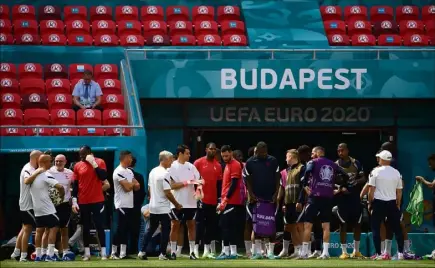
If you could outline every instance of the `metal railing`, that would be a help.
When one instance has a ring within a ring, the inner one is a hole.
[[[137,116],[139,121],[139,125],[142,126],[144,125],[139,102],[139,96],[135,81],[133,77],[130,59],[129,60],[128,54],[125,49],[124,54],[127,65],[131,87],[131,93],[129,88],[128,91],[133,97],[134,95],[134,103],[136,108]],[[124,79],[127,79],[125,76]]]
[[[130,64],[129,52],[140,52],[144,53],[144,59],[148,58],[147,52],[168,53],[190,52],[191,53],[198,52],[202,52],[207,53],[206,59],[211,59],[212,53],[231,53],[235,52],[252,53],[270,53],[270,59],[275,59],[275,53],[311,53],[313,61],[317,59],[317,53],[325,53],[346,52],[350,53],[355,52],[361,53],[374,52],[377,54],[377,60],[381,59],[381,53],[386,52],[435,52],[435,48],[418,48],[420,49],[412,48],[369,48],[365,49],[345,48],[340,48],[334,49],[330,48],[326,49],[252,49],[248,48],[244,49],[187,49],[183,48],[177,49],[168,49],[164,48],[160,49],[127,49],[124,51],[127,62]]]

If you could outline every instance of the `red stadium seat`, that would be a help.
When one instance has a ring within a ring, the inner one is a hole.
[[[110,94],[108,95],[104,95],[102,98],[101,107],[102,105],[103,109],[124,109],[124,97],[121,95]]]
[[[58,93],[69,94],[71,93],[70,88],[70,81],[67,79],[63,79],[55,78],[53,79],[47,79],[45,83],[46,83],[46,88],[47,94]]]
[[[8,34],[0,33],[0,45],[10,45],[14,44],[14,37],[10,34]]]
[[[166,20],[167,22],[176,21],[189,21],[190,19],[189,15],[189,11],[187,7],[185,6],[170,6],[166,8]]]
[[[16,109],[20,109],[21,107],[21,98],[19,94],[15,93],[6,93],[2,94],[1,104],[0,107],[3,109],[11,108]]]
[[[0,19],[10,20],[10,9],[8,5],[0,5]]]
[[[24,63],[18,65],[19,78],[22,79],[34,78],[39,79],[43,78],[43,69],[41,64],[37,63]]]
[[[40,36],[38,35],[34,35],[26,33],[25,33],[21,35],[15,35],[15,40],[16,44],[23,45],[40,45],[41,41],[40,40]]]
[[[212,35],[213,34],[206,34],[208,35],[203,35],[197,36],[198,40],[198,45],[201,46],[220,46],[222,45],[222,41],[220,36],[216,34]]]
[[[221,27],[222,35],[233,34],[245,34],[245,24],[241,21],[227,21],[229,20],[221,22]]]
[[[388,20],[383,20],[385,21],[376,22],[374,25],[374,33],[375,35],[388,34],[397,34],[398,32],[398,27],[397,23],[393,20],[392,21]]]
[[[435,38],[435,21],[426,21],[426,35],[430,36],[434,36]]]
[[[150,21],[155,20],[160,21],[164,21],[164,11],[162,7],[160,6],[145,6],[141,7],[141,21]]]
[[[401,46],[402,44],[402,37],[399,35],[393,35],[383,34],[378,37],[378,45],[381,46]]]
[[[115,79],[101,79],[103,80],[98,80],[98,83],[100,86],[104,95],[113,94],[121,94],[121,83],[119,80]]]
[[[22,95],[25,94],[30,94],[34,93],[43,94],[45,93],[45,83],[43,79],[30,78],[28,79],[20,79],[20,91]]]
[[[142,24],[138,21],[129,21],[123,20],[125,21],[119,21],[118,24],[118,35],[130,35],[128,34],[137,35],[141,35],[142,33]]]
[[[124,6],[117,6],[115,10],[115,20],[119,22],[119,21],[128,20],[138,20],[139,16],[138,12],[138,8],[135,6],[130,6],[126,5]]]
[[[14,23],[14,34],[16,35],[20,35],[26,33],[34,35],[38,34],[38,26],[39,26],[36,20],[15,20]]]
[[[213,6],[194,6],[192,10],[192,21],[206,21],[211,20],[209,21],[214,21],[215,15],[215,10]]]
[[[75,125],[76,123],[76,113],[71,108],[71,104],[69,108],[61,109],[52,109],[51,112],[51,119],[52,125]]]
[[[94,109],[81,109],[77,111],[77,125],[101,125],[102,121],[101,122],[102,118],[101,111]]]
[[[12,25],[10,20],[8,19],[0,19],[0,32],[6,34],[11,34],[12,32]]]
[[[76,85],[80,82],[81,82],[82,79],[72,79],[71,81],[70,79],[71,91],[72,93]]]
[[[95,38],[94,42],[95,46],[118,46],[119,44],[119,40],[118,36],[114,35],[102,35],[98,36],[95,36]]]
[[[176,36],[172,36],[172,40],[171,41],[173,46],[189,46],[196,45],[196,38],[192,35],[174,35]]]
[[[19,93],[19,84],[17,80],[12,78],[2,78],[0,81],[0,92],[3,93]]]
[[[320,9],[321,15],[323,20],[326,21],[338,21],[342,20],[342,10],[340,6],[321,6]]]
[[[96,64],[94,67],[94,76],[96,80],[105,79],[118,79],[119,75],[118,66],[115,64]]]
[[[26,136],[50,136],[52,135],[52,131],[51,128],[40,128],[36,127],[34,128],[26,128],[25,130]]]
[[[351,41],[353,46],[375,46],[376,44],[376,39],[373,35],[367,34],[357,34],[352,36]]]
[[[156,34],[158,35],[150,35],[146,37],[146,45],[149,46],[169,46],[170,44],[170,40],[169,36],[162,34],[163,35]]]
[[[400,34],[403,36],[411,34],[424,34],[424,25],[422,21],[414,20],[402,20],[399,27],[400,29]]]
[[[16,79],[17,77],[17,69],[15,64],[9,63],[1,63],[0,66],[0,79],[5,78],[11,78]]]
[[[25,129],[23,128],[17,128],[10,127],[6,128],[1,128],[1,132],[0,136],[25,136]]]
[[[237,6],[219,6],[217,10],[217,20],[220,22],[222,22],[226,20],[241,20],[240,13],[240,8]]]
[[[325,21],[324,23],[325,31],[327,35],[341,34],[346,35],[346,25],[344,21],[339,21],[333,20],[335,21]]]
[[[425,21],[435,21],[435,5],[427,5],[422,8],[422,20]]]
[[[151,21],[145,21],[143,22],[144,32],[144,36],[157,35],[166,35],[167,33],[167,26],[166,22],[162,21],[153,20]]]
[[[66,22],[74,20],[80,20],[85,21],[88,19],[87,12],[87,8],[84,6],[65,6],[64,9],[64,21]]]
[[[69,66],[69,70],[70,80],[77,79],[82,79],[83,77],[83,72],[86,70],[93,71],[93,67],[89,64],[75,63],[77,64],[70,64]]]
[[[72,99],[72,95],[70,94],[56,93],[52,93],[48,95],[48,106],[50,110],[59,109],[71,109],[73,101]]]
[[[92,46],[93,44],[93,39],[91,35],[87,34],[72,34],[67,36],[68,40],[68,44],[71,46]]]
[[[104,136],[105,133],[104,128],[96,128],[90,127],[88,128],[79,128],[78,131],[78,135],[81,136]]]
[[[12,8],[12,17],[13,21],[20,20],[36,20],[36,11],[34,6],[30,5],[14,5]]]
[[[67,35],[74,34],[89,34],[90,32],[90,26],[88,21],[82,20],[71,20],[66,22],[66,33]]]
[[[246,36],[242,35],[225,35],[223,38],[223,42],[224,46],[246,46],[247,44],[247,40]]]
[[[399,23],[404,20],[419,20],[419,8],[416,6],[400,6],[396,7],[396,21]]]
[[[10,109],[1,109],[0,112],[0,125],[22,125],[23,123],[23,114],[22,110],[9,108]]]
[[[128,46],[132,47],[139,46],[144,46],[145,42],[145,40],[143,36],[139,35],[124,35],[120,37],[120,45],[123,46],[128,47]]]
[[[359,20],[353,20],[349,22],[348,27],[348,35],[352,36],[356,34],[372,34],[372,27],[370,23],[371,22]]]
[[[32,109],[46,109],[48,108],[48,104],[46,95],[44,94],[33,93],[31,94],[22,94],[22,102],[23,110]]]
[[[367,8],[364,6],[360,6],[354,5],[356,6],[346,6],[344,9],[344,15],[345,21],[349,22],[351,21],[358,20],[367,21],[368,19],[367,15],[368,13]]]
[[[53,129],[53,136],[76,136],[78,135],[78,131],[77,128],[66,126],[62,126],[64,127],[54,128]]]
[[[114,127],[112,128],[106,128],[105,130],[106,136],[121,136],[121,132],[122,134],[122,136],[130,136],[131,132],[131,129],[127,128],[118,127]]]
[[[50,79],[57,78],[64,79],[62,78],[68,79],[68,71],[67,67],[63,64],[54,63],[52,64],[48,64],[44,66],[44,75],[45,79]]]
[[[122,109],[107,109],[109,110],[104,110],[103,115],[103,125],[127,125],[128,123],[127,115],[125,111]]]
[[[328,35],[328,41],[331,46],[346,46],[350,45],[350,40],[348,36],[344,34],[334,34],[332,35]]]
[[[40,22],[40,27],[41,35],[52,34],[64,34],[65,32],[64,28],[65,28],[63,21],[59,20],[45,20]]]
[[[47,5],[45,6],[40,6],[38,10],[38,17],[39,21],[48,20],[62,20],[61,14],[62,12],[60,7],[58,6]]]
[[[196,36],[202,35],[213,34],[211,35],[218,34],[218,26],[216,22],[214,21],[196,21],[194,27]]]
[[[171,21],[169,24],[170,35],[172,36],[177,35],[191,35],[192,33],[192,23],[189,21]]]
[[[50,115],[48,110],[46,109],[29,109],[24,112],[24,125],[50,125]]]
[[[112,21],[113,19],[113,12],[112,7],[108,6],[92,6],[89,11],[90,11],[90,20],[92,23],[96,21],[103,20]]]
[[[403,38],[404,44],[406,46],[428,46],[429,44],[429,39],[427,36],[418,34],[411,34],[413,35],[408,35]]]
[[[93,21],[92,26],[92,33],[94,36],[107,34],[111,35],[116,33],[116,23],[111,20],[100,20],[96,21]]]
[[[66,46],[67,44],[67,39],[65,35],[63,34],[46,34],[48,35],[43,35],[41,41],[42,41],[42,45],[53,46]]]
[[[394,11],[392,7],[388,6],[372,6],[370,10],[370,18],[372,22],[381,22],[386,20],[389,21],[394,20]]]

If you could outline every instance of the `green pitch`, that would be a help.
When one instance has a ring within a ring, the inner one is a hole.
[[[241,268],[256,267],[254,268],[271,267],[305,267],[328,268],[351,267],[405,267],[414,268],[423,267],[427,268],[431,267],[435,267],[435,261],[431,260],[417,261],[383,261],[361,260],[340,260],[336,259],[324,260],[245,260],[226,260],[222,261],[208,260],[196,260],[196,261],[181,259],[174,261],[160,261],[155,258],[151,258],[147,261],[135,260],[113,260],[102,261],[95,258],[93,260],[86,262],[78,260],[74,262],[62,262],[48,263],[44,262],[38,263],[31,262],[25,263],[16,262],[11,260],[0,262],[0,267],[4,268],[9,267],[98,267],[160,267],[206,268],[219,267],[224,267],[228,268],[232,267]]]

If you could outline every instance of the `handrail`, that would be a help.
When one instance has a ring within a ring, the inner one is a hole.
[[[61,147],[59,148],[34,148],[6,149],[0,149],[0,153],[23,153],[30,152],[34,150],[46,151],[55,152],[78,152],[80,149],[80,147],[70,148],[72,147]],[[92,147],[92,151],[96,152],[97,151],[115,151],[119,149],[116,147]]]
[[[138,92],[136,88],[136,84],[133,77],[132,70],[130,62],[130,59],[125,49],[124,52],[124,53],[128,69],[129,75],[130,80],[132,88],[132,94],[133,94],[136,107],[137,115],[139,119],[139,123],[142,127],[144,125],[142,115],[140,112],[141,111],[140,106],[139,102],[138,104],[138,99],[139,97]]]
[[[89,128],[119,128],[134,129],[143,128],[143,126],[131,125],[0,125],[0,128],[84,128],[82,129]]]
[[[124,88],[123,93],[124,97],[127,101],[126,105],[128,106],[129,114],[129,118],[132,119],[133,119],[133,113],[128,96],[129,96],[128,90],[125,89],[127,88]],[[127,86],[126,83],[125,71],[122,63],[121,62],[120,66],[122,77],[123,83],[125,87]],[[133,120],[129,120],[131,121],[128,123],[134,124]]]

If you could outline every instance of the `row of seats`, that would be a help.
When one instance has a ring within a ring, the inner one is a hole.
[[[0,136],[121,136],[121,132],[123,136],[130,136],[131,132],[129,128],[116,127],[106,128],[97,128],[93,127],[85,128],[80,128],[68,126],[61,126],[63,127],[51,128],[40,128],[36,127],[32,128],[27,128],[7,127],[1,128]]]
[[[389,34],[380,35],[378,38],[370,34],[361,34],[350,36],[343,34],[332,34],[328,36],[329,44],[335,46],[347,46],[351,45],[356,46],[399,46],[435,46],[435,38],[417,34],[410,35],[403,37],[399,35]]]
[[[148,46],[192,46],[196,45],[205,46],[247,46],[247,37],[244,35],[238,35],[234,34],[230,35],[226,35],[222,37],[216,34],[210,34],[197,36],[189,35],[178,35],[170,37],[167,35],[154,35],[146,37],[139,35],[127,35],[119,37],[116,35],[101,35],[94,38],[90,35],[78,35],[74,34],[67,36],[60,34],[52,34],[43,36],[27,34],[19,35],[14,37],[13,35],[0,33],[0,45],[35,45],[58,46],[63,46],[67,45],[72,46],[127,46],[125,47]]]
[[[372,6],[369,13],[367,7],[360,5],[355,5],[353,6],[348,6],[344,7],[344,13],[340,6],[321,6],[320,9],[322,17],[324,21],[337,20],[343,20],[343,14],[345,21],[351,21],[356,20],[369,21],[369,17],[371,22],[380,22],[386,20],[395,20],[400,23],[401,21],[408,20],[412,20],[435,21],[435,5],[428,5],[421,8],[421,12],[419,6],[411,6],[409,5],[396,7],[394,16],[394,8],[390,6]]]
[[[50,93],[48,96],[44,94],[34,93],[24,95],[20,95],[15,93],[3,93],[1,96],[0,108],[6,109],[7,108],[18,109],[22,109],[24,110],[37,108],[53,110],[56,109],[70,109],[73,104],[73,99],[71,94],[57,93]],[[123,95],[117,94],[107,94],[102,96],[101,105],[104,110],[111,109],[124,109],[124,99]]]
[[[151,20],[164,20],[166,16],[166,21],[179,20],[190,20],[189,8],[185,6],[168,6],[165,13],[162,6],[141,6],[139,14],[139,8],[135,6],[119,6],[115,7],[115,17],[111,6],[94,6],[89,9],[90,21],[101,20],[114,20],[118,21],[127,20],[140,20],[144,21]],[[227,20],[240,20],[241,16],[239,6],[221,6],[217,7],[217,13],[213,6],[195,6],[192,10],[192,20],[214,20],[216,15],[217,20],[220,22]],[[6,5],[0,5],[0,18],[5,19],[11,18],[14,20],[27,19],[36,20],[37,16],[35,7],[31,5],[14,5],[11,9]],[[84,6],[65,6],[63,9],[63,17],[64,21],[77,20],[88,20],[88,9]],[[60,6],[54,6],[49,5],[39,7],[38,14],[39,20],[62,20],[62,12]]]

